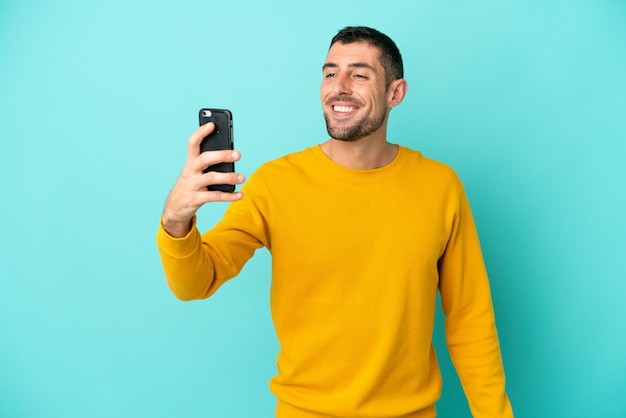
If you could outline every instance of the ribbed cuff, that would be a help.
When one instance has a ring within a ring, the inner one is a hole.
[[[175,258],[184,258],[190,255],[201,243],[201,235],[196,227],[196,217],[194,216],[192,220],[192,224],[189,232],[185,237],[177,238],[169,235],[163,226],[162,221],[159,222],[159,228],[157,232],[157,244],[160,250]]]

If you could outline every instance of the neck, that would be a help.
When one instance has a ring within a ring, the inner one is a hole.
[[[381,140],[376,140],[366,137],[353,142],[331,139],[321,145],[322,151],[334,162],[347,168],[365,170],[379,168],[391,163],[397,154],[399,148],[395,145],[387,142],[384,138]]]

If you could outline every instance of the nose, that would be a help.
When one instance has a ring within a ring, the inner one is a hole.
[[[347,95],[351,94],[350,80],[348,76],[344,74],[338,74],[335,78],[335,82],[333,86],[333,90],[335,94],[342,95]]]

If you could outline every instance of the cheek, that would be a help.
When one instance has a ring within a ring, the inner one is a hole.
[[[320,88],[320,97],[323,99],[328,96],[332,89],[331,88],[327,83],[322,82]]]
[[[377,101],[386,100],[387,93],[385,90],[384,86],[381,86],[377,83],[371,83],[366,86],[370,97]]]
[[[381,89],[376,89],[375,91],[371,92],[370,96],[374,107],[379,108],[383,107],[387,107],[388,103],[388,98],[386,92],[379,90]]]

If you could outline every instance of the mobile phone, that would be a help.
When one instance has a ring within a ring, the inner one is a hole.
[[[202,108],[199,113],[199,120],[200,126],[210,122],[215,123],[215,130],[201,141],[200,148],[201,152],[217,150],[234,150],[233,133],[232,114],[229,110],[223,109],[216,109]],[[234,172],[234,162],[224,162],[209,166],[203,170],[205,173],[209,171],[228,172]],[[227,184],[216,184],[207,186],[208,190],[221,191],[231,193],[235,191],[235,185]]]

